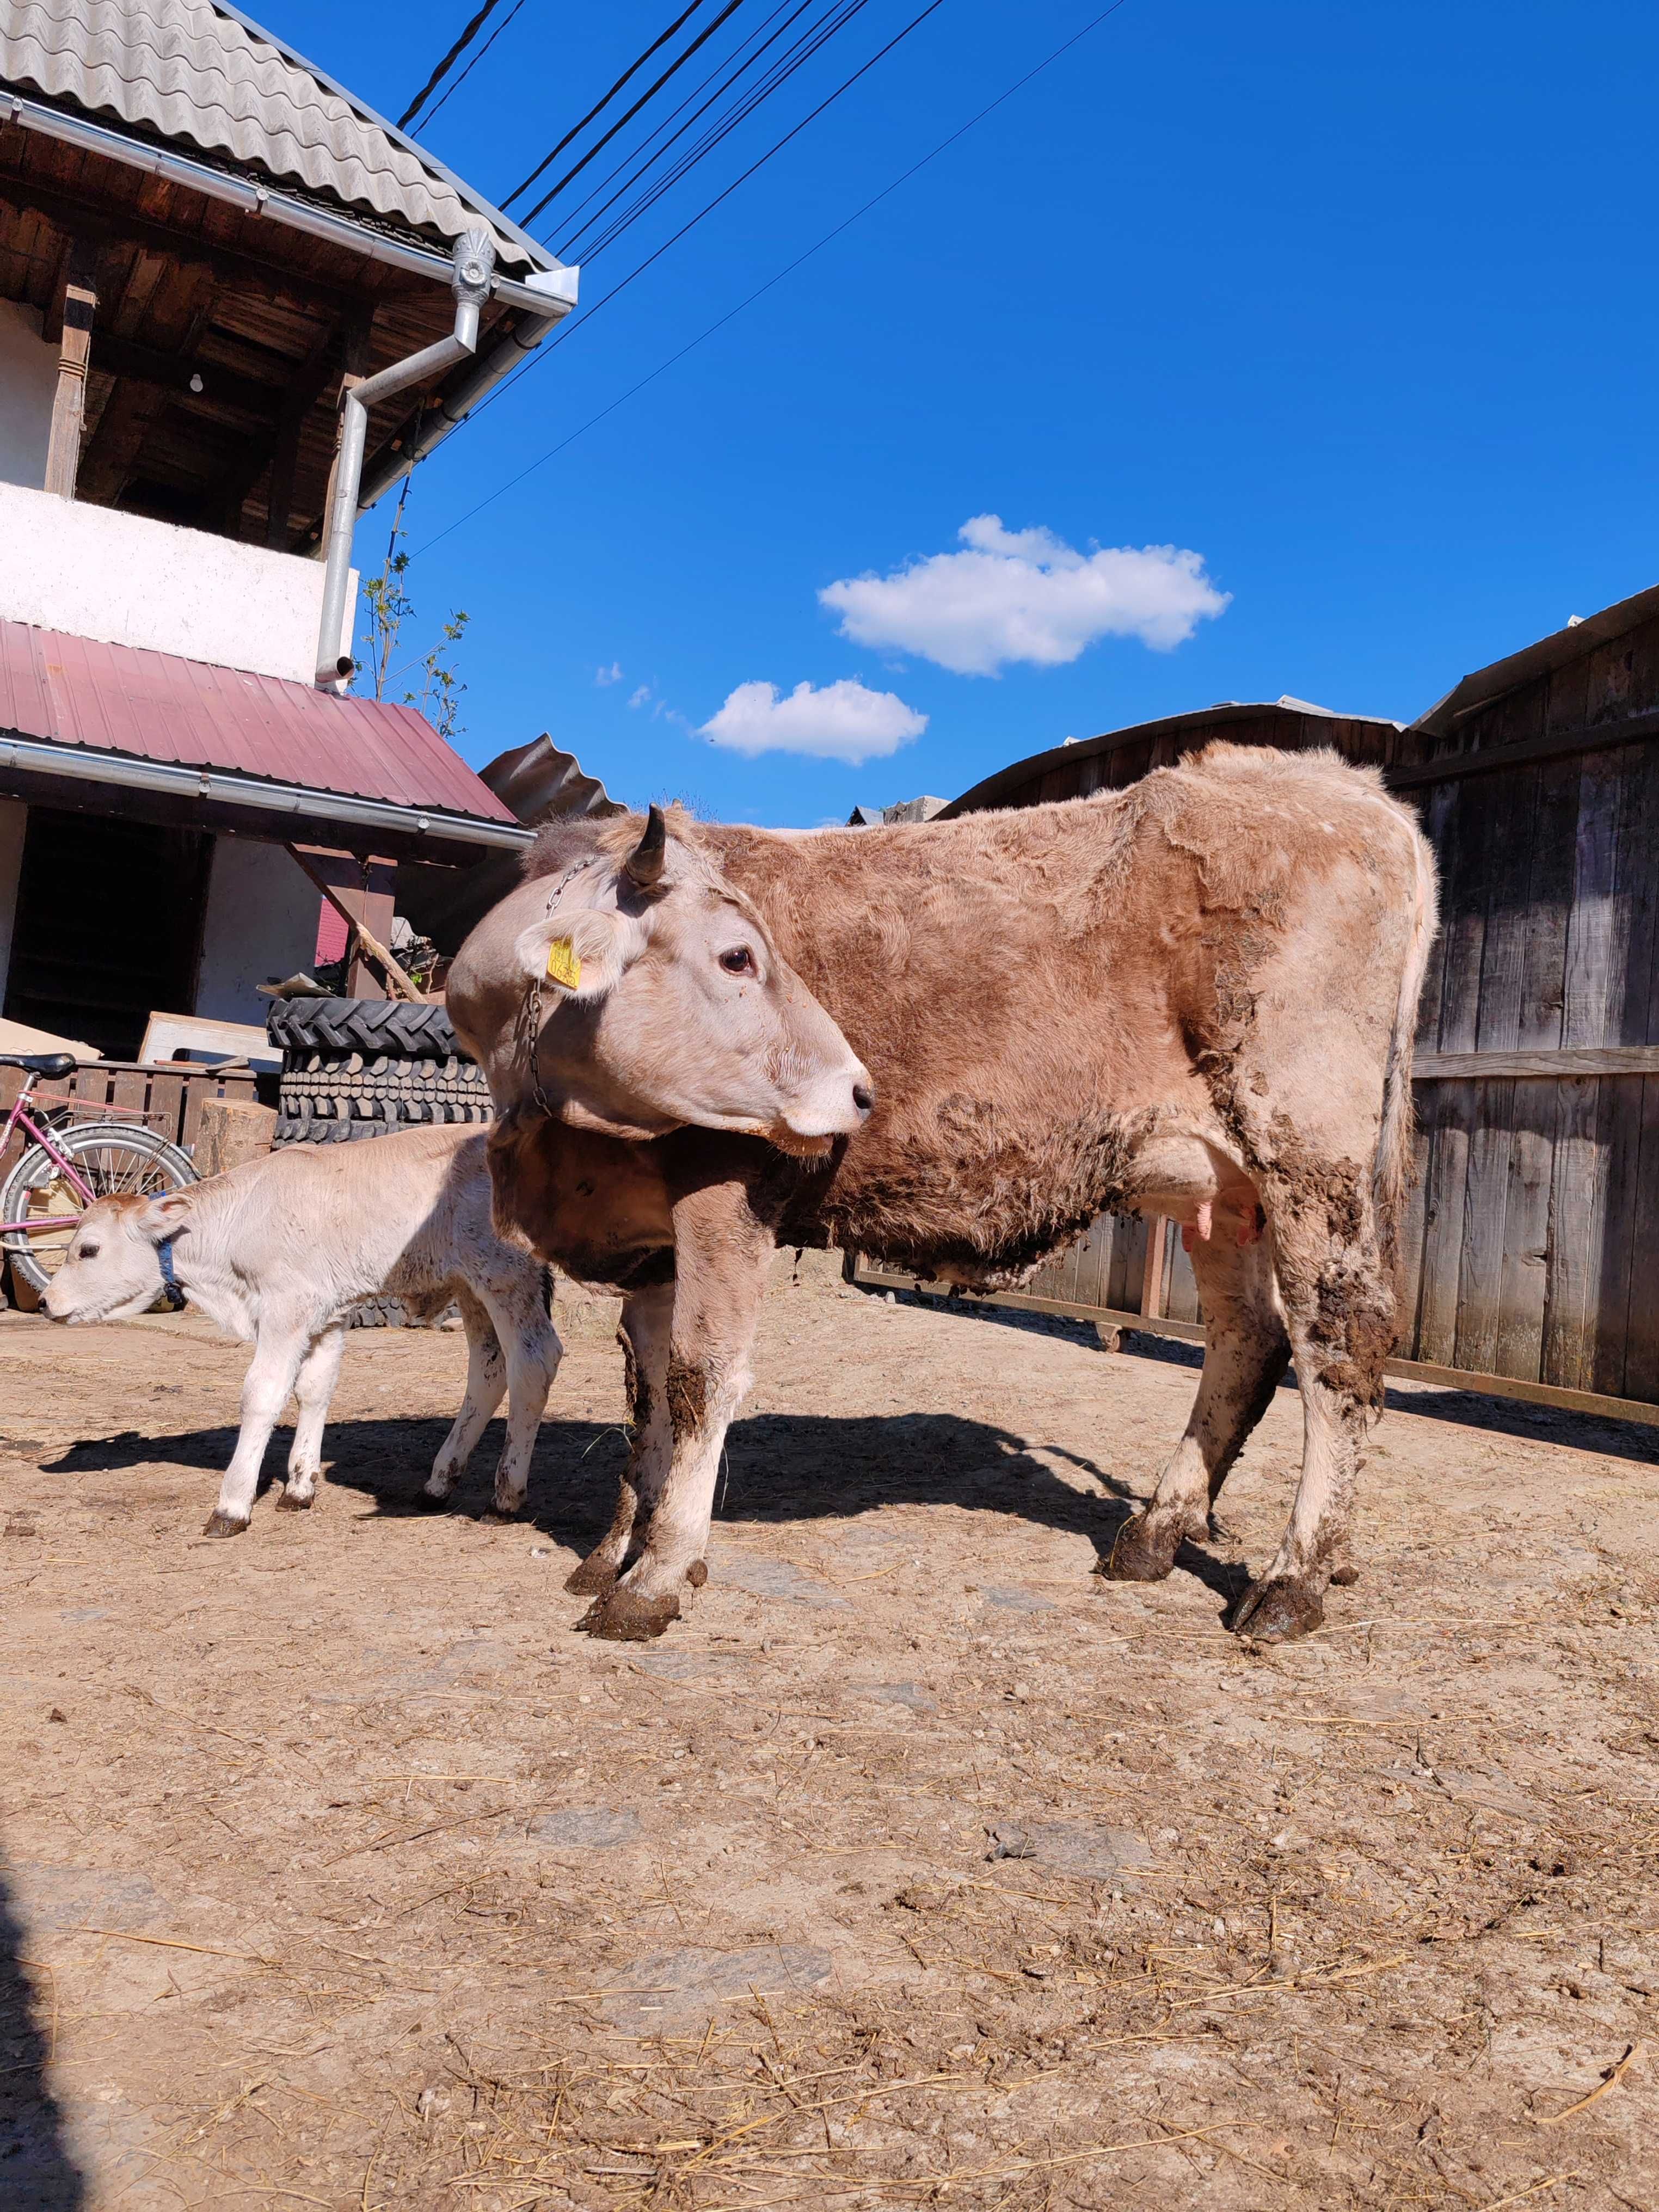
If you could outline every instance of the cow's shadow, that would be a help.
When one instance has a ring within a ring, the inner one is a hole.
[[[1094,1460],[1060,1446],[951,1413],[842,1416],[763,1413],[733,1424],[716,1492],[715,1520],[753,1526],[855,1516],[884,1505],[946,1504],[970,1510],[1009,1515],[1090,1540],[1103,1562],[1135,1502],[1135,1492]],[[552,1417],[544,1423],[532,1461],[526,1524],[581,1554],[592,1548],[609,1524],[628,1448],[621,1427]],[[428,1512],[419,1493],[449,1425],[438,1419],[372,1418],[331,1422],[324,1442],[325,1482],[367,1501],[358,1517],[376,1520]],[[133,1431],[69,1445],[44,1471],[64,1474],[107,1473],[167,1462],[221,1473],[235,1447],[236,1430],[229,1425],[149,1437]],[[499,1419],[487,1431],[447,1509],[459,1518],[485,1514],[503,1431]],[[1230,1604],[1243,1591],[1246,1571],[1188,1544],[1177,1561]],[[278,1429],[267,1452],[262,1490],[280,1479],[291,1434]]]

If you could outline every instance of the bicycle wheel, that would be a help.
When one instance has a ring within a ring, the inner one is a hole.
[[[85,1205],[82,1196],[41,1145],[27,1149],[0,1188],[0,1220],[10,1224],[0,1235],[0,1243],[17,1273],[37,1291],[44,1290],[66,1255]],[[54,1134],[54,1142],[96,1199],[125,1194],[152,1196],[185,1187],[199,1179],[186,1154],[146,1127],[91,1122]]]

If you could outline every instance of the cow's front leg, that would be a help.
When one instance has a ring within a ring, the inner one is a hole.
[[[293,1388],[310,1342],[307,1330],[297,1326],[283,1331],[274,1327],[261,1330],[241,1392],[240,1434],[234,1455],[223,1478],[216,1505],[205,1525],[204,1534],[222,1537],[241,1533],[249,1524],[266,1446]]]
[[[634,1291],[624,1301],[617,1337],[624,1353],[629,1412],[629,1455],[611,1522],[602,1540],[567,1578],[566,1587],[570,1592],[603,1596],[614,1589],[637,1544],[641,1546],[670,1469],[673,1444],[667,1394],[675,1286],[672,1280]]]
[[[310,1345],[302,1359],[294,1385],[298,1413],[283,1492],[277,1501],[278,1510],[307,1510],[313,1503],[321,1461],[321,1447],[328,1410],[337,1378],[346,1335],[343,1325],[329,1328]]]
[[[1290,1344],[1277,1298],[1268,1246],[1259,1240],[1241,1248],[1232,1237],[1195,1237],[1190,1249],[1206,1322],[1205,1359],[1196,1399],[1183,1436],[1146,1506],[1124,1523],[1100,1572],[1115,1580],[1160,1580],[1170,1572],[1182,1541],[1207,1536],[1211,1507],[1243,1445],[1270,1402],[1289,1363]]]
[[[641,1640],[659,1635],[681,1613],[683,1593],[707,1580],[706,1550],[715,1481],[727,1429],[750,1384],[750,1355],[773,1248],[770,1230],[753,1216],[742,1186],[726,1183],[693,1193],[674,1207],[677,1275],[665,1394],[672,1446],[667,1474],[646,1522],[644,1548],[612,1590],[596,1602],[580,1625],[596,1635],[618,1640]]]
[[[515,1520],[526,1511],[530,1464],[546,1401],[562,1358],[562,1346],[548,1314],[542,1290],[503,1298],[492,1287],[484,1292],[507,1363],[508,1401],[507,1431],[495,1480],[490,1517]]]

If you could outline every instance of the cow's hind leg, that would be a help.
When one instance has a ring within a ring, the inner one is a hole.
[[[635,1291],[624,1301],[617,1338],[623,1350],[629,1411],[629,1455],[611,1525],[599,1544],[574,1570],[564,1586],[571,1592],[601,1596],[611,1591],[625,1569],[638,1528],[641,1544],[671,1462],[674,1441],[666,1395],[675,1286],[672,1281]]]
[[[1298,1160],[1296,1174],[1263,1179],[1274,1261],[1304,1413],[1304,1457],[1290,1519],[1274,1559],[1239,1604],[1231,1626],[1259,1642],[1284,1642],[1308,1632],[1323,1621],[1323,1592],[1331,1580],[1352,1581],[1351,1522],[1365,1433],[1383,1398],[1383,1364],[1392,1346],[1395,1323],[1395,1291],[1376,1236],[1369,1167],[1342,1158],[1322,1164]]]
[[[436,1507],[446,1504],[507,1388],[507,1367],[495,1328],[483,1304],[469,1286],[459,1286],[456,1295],[468,1341],[468,1374],[463,1403],[438,1454],[422,1492],[422,1504]]]
[[[260,1331],[241,1391],[240,1432],[234,1452],[223,1478],[218,1498],[204,1534],[222,1537],[241,1533],[249,1524],[265,1449],[309,1349],[310,1339],[305,1325],[282,1329],[274,1324]]]
[[[283,1493],[276,1502],[278,1510],[307,1510],[313,1503],[321,1461],[321,1447],[329,1406],[337,1379],[345,1339],[343,1324],[326,1328],[307,1348],[293,1385],[298,1412]]]
[[[1193,1241],[1191,1254],[1206,1321],[1206,1352],[1198,1392],[1183,1437],[1165,1467],[1149,1504],[1124,1524],[1100,1572],[1114,1579],[1152,1582],[1170,1574],[1182,1541],[1209,1534],[1209,1511],[1240,1451],[1268,1406],[1290,1361],[1290,1343],[1279,1307],[1267,1247],[1260,1240],[1243,1247],[1224,1232]]]

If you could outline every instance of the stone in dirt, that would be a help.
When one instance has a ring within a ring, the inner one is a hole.
[[[559,1849],[611,1849],[638,1838],[642,1832],[637,1814],[630,1808],[570,1808],[539,1814],[528,1822],[527,1836]]]
[[[874,1701],[896,1705],[920,1713],[932,1713],[937,1711],[937,1702],[915,1682],[903,1681],[896,1683],[865,1685],[858,1687],[854,1693]]]
[[[1151,1865],[1152,1855],[1146,1845],[1129,1830],[1085,1822],[1034,1821],[1000,1824],[988,1832],[992,1842],[987,1857],[1030,1859],[1056,1871],[1099,1881],[1121,1881],[1133,1870]]]
[[[706,2021],[723,2004],[757,1998],[768,1999],[811,1990],[829,1978],[834,1964],[829,1953],[814,1946],[766,1943],[729,1952],[689,1948],[655,1953],[640,1959],[623,1971],[619,1985],[599,2008],[614,2026],[638,2035],[651,2035],[674,2026]]]
[[[746,1593],[762,1598],[791,1601],[812,1609],[845,1608],[848,1601],[787,1562],[755,1554],[740,1558],[721,1557],[715,1565],[720,1579]]]
[[[1017,1585],[988,1587],[983,1593],[988,1606],[1000,1609],[1027,1613],[1038,1613],[1054,1609],[1052,1602],[1030,1590]]]

